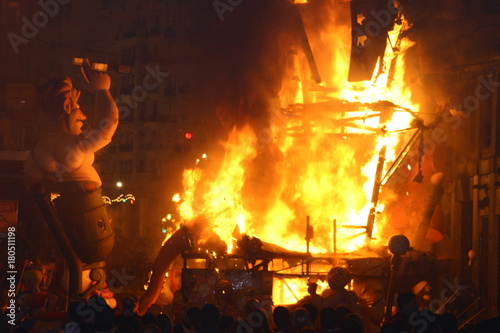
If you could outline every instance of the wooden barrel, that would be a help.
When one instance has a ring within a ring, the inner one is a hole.
[[[59,217],[69,239],[82,262],[89,263],[103,261],[110,253],[114,244],[114,234],[111,225],[101,193],[101,188],[92,192],[74,196],[61,196],[54,200]]]

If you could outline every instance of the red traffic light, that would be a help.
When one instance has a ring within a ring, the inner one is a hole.
[[[192,133],[188,132],[186,132],[185,135],[184,135],[186,139],[191,139],[192,137]]]

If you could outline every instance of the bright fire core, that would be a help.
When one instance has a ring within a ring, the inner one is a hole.
[[[211,227],[226,243],[230,253],[236,235],[246,234],[293,251],[306,252],[306,223],[308,219],[314,231],[310,240],[309,249],[311,253],[351,253],[367,244],[366,228],[373,202],[373,195],[377,166],[382,159],[385,174],[406,137],[400,131],[410,127],[412,116],[407,110],[418,111],[418,106],[412,103],[410,91],[405,88],[403,79],[404,69],[403,56],[410,43],[404,40],[398,41],[399,31],[406,28],[404,22],[390,33],[382,68],[376,68],[372,82],[347,82],[349,62],[351,31],[350,25],[337,18],[346,17],[337,6],[327,16],[333,19],[328,26],[314,27],[304,18],[312,49],[324,77],[321,85],[309,82],[310,73],[304,57],[290,51],[288,63],[293,63],[285,75],[278,104],[271,116],[271,126],[267,128],[246,127],[232,130],[223,146],[225,156],[203,168],[195,168],[184,171],[184,193],[180,195],[179,211],[183,219],[189,219],[203,213],[211,223]],[[386,243],[387,237],[380,232],[388,222],[383,213],[383,207],[392,196],[386,195],[380,197],[375,208],[376,213],[371,245],[381,242]],[[375,107],[378,101],[388,101],[397,106],[384,111]],[[322,54],[325,45],[330,49]],[[384,187],[375,187],[379,191],[384,191]],[[392,49],[398,44],[397,53]],[[349,10],[346,4],[341,10]]]

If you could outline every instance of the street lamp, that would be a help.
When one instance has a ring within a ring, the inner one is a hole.
[[[384,322],[387,322],[390,318],[392,314],[392,309],[394,298],[394,284],[395,276],[398,270],[399,266],[401,262],[401,255],[405,254],[410,248],[410,243],[407,237],[401,234],[399,235],[395,235],[390,238],[388,243],[388,247],[390,251],[393,255],[391,259],[391,271],[390,280],[387,293],[386,300],[386,306],[384,318]]]

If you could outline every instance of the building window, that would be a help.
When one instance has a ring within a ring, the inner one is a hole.
[[[156,173],[157,171],[157,161],[154,159],[153,158],[150,162],[150,172],[152,173]]]
[[[151,36],[158,35],[160,32],[160,27],[159,20],[159,16],[154,16],[151,23],[151,27],[149,32]]]
[[[157,148],[157,138],[158,136],[156,132],[151,132],[149,138],[147,145],[147,149],[149,150],[153,150]]]
[[[145,166],[145,162],[142,158],[141,160],[139,160],[138,168],[137,172],[140,173],[145,173],[146,171]]]
[[[142,48],[142,63],[145,64],[152,62],[152,57],[150,53],[149,52],[148,47],[147,45],[143,45]]]
[[[152,101],[150,104],[149,111],[147,116],[147,120],[150,121],[156,121],[158,120],[158,116],[157,111],[158,105],[157,101]]]
[[[133,161],[131,160],[123,160],[119,161],[119,173],[122,174],[129,174],[133,173]]]
[[[145,133],[144,131],[140,131],[139,134],[139,148],[140,150],[144,150],[146,145],[146,138]]]
[[[142,121],[146,121],[146,102],[145,104],[144,102],[139,104],[139,120]]]
[[[133,134],[131,133],[124,133],[120,138],[119,152],[128,152],[133,151]]]
[[[129,66],[133,66],[135,65],[135,61],[136,53],[135,47],[133,47],[123,48],[122,53],[121,64],[124,65]]]
[[[121,86],[120,93],[125,95],[129,95],[131,94],[132,86],[132,80],[131,76],[127,75],[123,75],[121,79]]]

